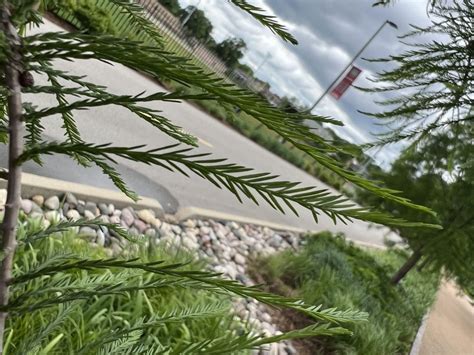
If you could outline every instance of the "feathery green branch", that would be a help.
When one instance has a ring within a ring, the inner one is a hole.
[[[61,220],[60,222],[51,225],[44,229],[37,231],[31,231],[26,234],[22,242],[27,243],[32,243],[47,237],[55,233],[63,232],[75,227],[94,226],[101,227],[105,227],[117,234],[119,236],[129,241],[134,241],[136,238],[130,235],[127,230],[119,225],[111,223],[105,222],[100,218],[97,218],[90,220],[83,218],[76,220]]]
[[[430,227],[437,228],[436,225],[409,222],[381,213],[373,212],[366,208],[359,207],[346,198],[340,195],[332,195],[327,189],[317,189],[313,187],[300,187],[299,183],[284,181],[275,181],[276,176],[266,173],[251,173],[252,169],[230,163],[225,163],[225,159],[214,159],[208,158],[209,154],[203,153],[193,153],[191,148],[179,148],[176,144],[146,151],[138,150],[144,146],[130,147],[113,147],[109,145],[103,145],[58,143],[45,143],[28,148],[17,163],[21,163],[43,154],[62,154],[67,155],[78,154],[87,160],[104,163],[108,161],[116,164],[114,156],[151,165],[155,165],[173,171],[177,171],[188,177],[187,172],[180,167],[185,167],[198,176],[209,181],[219,188],[223,186],[230,191],[241,201],[241,194],[258,204],[255,194],[263,198],[271,207],[285,213],[281,201],[294,213],[298,215],[294,205],[298,205],[311,211],[317,222],[320,211],[326,214],[335,222],[339,220],[345,223],[352,220],[352,218],[390,225]]]
[[[339,311],[334,308],[330,309],[321,310],[321,305],[317,307],[305,304],[301,301],[293,298],[284,297],[272,294],[262,291],[255,287],[247,287],[233,280],[220,279],[219,274],[209,272],[184,270],[182,268],[183,264],[166,264],[165,261],[158,261],[147,263],[141,263],[136,261],[139,259],[123,260],[112,259],[100,260],[79,259],[69,256],[64,258],[57,258],[57,262],[50,262],[15,277],[10,280],[9,284],[13,286],[19,284],[44,276],[76,270],[116,269],[129,269],[142,270],[151,273],[165,276],[191,280],[203,284],[207,290],[213,290],[217,292],[224,292],[237,295],[243,297],[250,297],[269,305],[293,309],[301,312],[315,319],[331,322],[342,323],[365,320],[367,316],[366,313],[352,310]]]
[[[295,45],[299,43],[290,32],[281,24],[277,20],[276,16],[267,15],[264,10],[256,6],[249,3],[245,0],[227,0],[253,17],[264,26],[268,28],[277,35],[285,41]]]
[[[237,106],[310,156],[317,162],[352,183],[375,194],[413,208],[432,213],[429,209],[415,204],[404,198],[397,195],[395,191],[378,186],[373,182],[369,181],[342,167],[339,162],[328,154],[332,152],[346,152],[343,148],[334,146],[313,132],[308,126],[301,124],[301,120],[310,120],[328,123],[328,119],[305,113],[301,114],[289,114],[272,107],[261,99],[246,91],[236,88],[209,74],[204,74],[202,70],[189,64],[184,66],[163,60],[164,52],[155,48],[141,46],[131,42],[111,37],[104,37],[98,38],[86,35],[75,35],[60,33],[49,33],[29,37],[25,40],[27,49],[35,60],[67,59],[92,59],[98,56],[104,60],[121,63],[142,71],[154,77],[163,76],[179,82],[198,87],[205,92],[215,96],[222,105],[229,108]],[[308,143],[318,143],[317,147]]]
[[[379,58],[368,60],[372,62],[391,62],[396,64],[395,68],[378,73],[371,81],[379,85],[369,88],[359,88],[366,92],[377,93],[393,93],[390,98],[377,103],[385,107],[383,111],[374,113],[362,112],[367,115],[376,118],[389,128],[389,132],[378,135],[380,140],[371,145],[382,145],[404,140],[415,146],[427,137],[449,126],[460,126],[474,121],[472,110],[474,103],[474,39],[474,4],[469,0],[456,0],[445,4],[443,1],[433,3],[429,10],[432,24],[424,27],[412,26],[413,30],[402,36],[402,43],[408,48],[405,52],[385,58]],[[407,41],[421,36],[429,38],[427,42]]]

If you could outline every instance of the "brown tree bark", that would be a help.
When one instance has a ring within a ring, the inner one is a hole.
[[[422,257],[422,253],[421,252],[422,248],[418,248],[418,249],[413,252],[413,253],[402,266],[395,274],[391,279],[390,282],[393,285],[397,285],[403,278],[416,264],[421,258]]]
[[[1,245],[2,251],[0,269],[0,306],[4,307],[8,305],[9,293],[9,282],[12,276],[12,270],[13,260],[17,243],[16,240],[16,233],[17,223],[21,199],[21,177],[22,171],[21,166],[16,164],[17,159],[23,153],[23,129],[20,75],[22,68],[20,49],[21,42],[18,34],[10,19],[11,15],[8,6],[8,1],[4,1],[1,10],[1,26],[9,47],[9,55],[4,69],[5,81],[8,91],[7,108],[9,127],[9,150],[7,196],[4,219],[1,228],[2,236]],[[0,312],[0,354],[3,353],[3,340],[5,329],[5,323],[8,313],[4,310]]]

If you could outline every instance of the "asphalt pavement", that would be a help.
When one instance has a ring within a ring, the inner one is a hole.
[[[340,223],[336,225],[328,218],[322,216],[317,225],[309,212],[302,210],[299,218],[289,212],[283,215],[263,203],[258,206],[247,200],[242,204],[229,192],[218,188],[197,176],[186,177],[177,173],[173,173],[161,168],[148,166],[131,161],[120,160],[118,168],[130,186],[140,194],[157,199],[168,212],[174,212],[181,207],[192,206],[245,216],[311,230],[330,230],[334,232],[343,232],[351,239],[373,244],[382,245],[387,229],[374,228],[367,223],[359,221],[346,225]],[[227,158],[232,162],[254,168],[258,171],[276,173],[286,180],[299,181],[306,185],[333,190],[315,178],[268,151],[189,103],[174,103],[154,102],[147,105],[162,110],[163,114],[185,130],[198,137],[200,146],[197,150],[211,153],[217,158]],[[160,147],[175,142],[167,136],[121,107],[114,106],[74,112],[77,124],[85,142],[104,143],[125,146],[145,144],[150,148]],[[111,65],[93,60],[70,62],[62,61],[55,63],[57,68],[79,75],[86,75],[88,80],[108,87],[110,91],[116,94],[130,94],[162,92],[164,88],[135,71],[120,65]],[[25,167],[25,172],[107,188],[114,188],[111,182],[96,168],[85,169],[63,156],[49,156],[44,159],[45,164],[41,166],[29,162]],[[64,136],[60,118],[54,116],[43,119],[46,138],[53,140],[63,140]],[[55,105],[53,96],[39,95],[33,97],[26,95],[25,101],[30,101],[40,108]],[[58,31],[59,27],[47,21],[40,31]],[[3,146],[0,151],[0,165],[6,166],[6,150]],[[36,83],[46,83],[45,78],[35,77]]]

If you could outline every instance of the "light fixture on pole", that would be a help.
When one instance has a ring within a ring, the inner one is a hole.
[[[388,25],[398,30],[398,26],[393,22],[388,20],[387,19],[369,39],[364,45],[355,55],[345,68],[342,71],[334,80],[328,87],[325,91],[316,101],[313,105],[308,111],[309,112],[313,110],[325,96],[330,90],[337,82],[347,70],[354,62],[367,47],[372,41],[381,31],[385,25]]]

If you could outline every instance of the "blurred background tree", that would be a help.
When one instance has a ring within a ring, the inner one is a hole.
[[[223,41],[217,45],[215,50],[218,55],[230,68],[234,68],[238,64],[240,59],[244,56],[244,51],[246,48],[246,43],[242,39],[233,37],[227,39]]]
[[[392,278],[392,283],[397,283],[422,259],[422,266],[428,266],[437,271],[443,269],[450,276],[454,277],[462,287],[467,288],[474,278],[474,271],[471,267],[474,263],[474,181],[474,126],[470,123],[446,132],[432,135],[416,150],[408,148],[393,164],[389,171],[373,171],[371,177],[381,181],[395,189],[403,190],[406,196],[416,202],[428,206],[437,212],[440,223],[444,228],[443,232],[409,228],[398,228],[400,234],[414,251],[411,257]],[[365,202],[396,215],[423,221],[433,221],[434,218],[378,198],[361,191],[358,196]]]
[[[432,134],[449,128],[447,127],[474,120],[474,112],[471,108],[474,104],[474,27],[474,2],[470,0],[457,0],[452,2],[435,2],[428,10],[432,23],[426,27],[411,26],[413,30],[401,37],[403,43],[408,49],[401,54],[392,55],[387,58],[372,59],[368,61],[379,62],[386,62],[397,65],[394,69],[380,72],[372,81],[380,85],[369,88],[359,88],[365,91],[375,93],[385,99],[377,102],[385,109],[379,112],[363,112],[391,128],[385,133],[381,134],[376,145],[380,145],[403,141],[415,144]]]
[[[408,48],[404,53],[372,61],[394,63],[396,68],[379,73],[373,81],[379,84],[374,88],[361,88],[366,91],[375,93],[389,98],[379,102],[385,109],[380,112],[367,114],[379,120],[381,124],[389,128],[372,146],[381,146],[393,143],[404,144],[406,148],[388,172],[372,170],[371,175],[372,179],[381,181],[387,186],[404,191],[407,197],[436,211],[444,231],[419,230],[399,228],[400,235],[406,239],[414,253],[392,278],[392,283],[397,283],[423,258],[422,266],[429,266],[436,270],[444,270],[447,276],[455,278],[461,286],[470,292],[474,289],[474,236],[474,100],[474,26],[474,3],[470,0],[459,0],[454,2],[434,1],[429,3],[428,9],[432,24],[424,28],[412,25],[413,30],[400,38]],[[397,215],[424,221],[433,221],[433,218],[369,195],[361,191],[358,196],[362,201]],[[414,42],[408,41],[416,37]]]
[[[190,6],[183,10],[181,16],[187,20],[184,24],[184,26],[189,33],[196,38],[202,41],[205,41],[211,38],[211,33],[213,29],[212,24],[203,11],[192,6]]]
[[[178,0],[158,0],[158,2],[169,10],[172,14],[176,16],[180,15],[180,14],[182,10],[181,6],[179,4]]]

